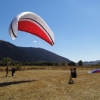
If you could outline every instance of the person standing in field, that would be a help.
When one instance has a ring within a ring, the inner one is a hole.
[[[72,84],[74,82],[72,78],[72,73],[73,69],[71,67],[70,71],[70,75],[68,84]]]
[[[8,74],[8,64],[6,67],[6,78]]]
[[[70,75],[69,82],[67,83],[71,84],[75,83],[74,82],[72,78],[76,78],[77,77],[76,68],[71,68],[70,71]]]

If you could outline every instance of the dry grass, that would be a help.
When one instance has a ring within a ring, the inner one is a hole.
[[[84,70],[78,69],[77,72],[78,76],[75,80],[75,84],[67,84],[69,79],[69,71],[67,70],[34,70],[20,71],[16,71],[15,76],[13,77],[11,77],[11,73],[10,71],[8,77],[5,77],[5,72],[0,72],[0,100],[100,100],[100,74],[87,74],[88,70]]]

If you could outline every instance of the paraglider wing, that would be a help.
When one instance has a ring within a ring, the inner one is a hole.
[[[30,12],[24,12],[20,14],[15,17],[12,21],[9,27],[9,33],[13,40],[15,40],[17,37],[17,32],[18,30],[30,33],[31,34],[35,35],[39,37],[50,44],[50,45],[54,45],[55,39],[54,40],[54,35],[50,28],[49,27],[46,23],[41,17],[34,13]]]
[[[97,69],[87,72],[90,73],[100,73],[100,68],[98,69]]]

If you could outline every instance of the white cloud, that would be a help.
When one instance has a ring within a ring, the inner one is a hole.
[[[35,40],[32,42],[37,43],[37,41]]]

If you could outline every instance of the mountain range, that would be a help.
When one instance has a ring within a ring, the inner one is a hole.
[[[65,61],[67,63],[71,62],[72,61],[68,59],[59,55],[49,51],[42,48],[27,47],[22,47],[16,46],[12,44],[11,43],[6,41],[0,40],[0,59],[1,61],[3,57],[4,58],[8,57],[12,59],[13,60],[21,62],[53,62],[62,63],[60,62]]]
[[[83,64],[86,65],[91,65],[100,64],[100,60],[95,60],[97,61],[84,61]]]

